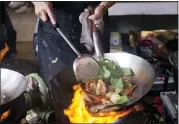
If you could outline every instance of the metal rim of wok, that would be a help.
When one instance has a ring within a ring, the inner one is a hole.
[[[134,72],[138,82],[136,83],[137,85],[137,87],[135,91],[137,95],[137,98],[131,100],[123,107],[117,110],[122,110],[126,109],[130,106],[135,105],[135,103],[148,93],[152,86],[154,82],[155,78],[155,73],[153,68],[150,63],[145,60],[142,58],[135,55],[123,52],[119,52],[117,53],[108,53],[104,54],[104,58],[114,61],[114,62],[122,67],[127,67],[131,68]],[[72,66],[69,66],[61,71],[57,74],[56,79],[60,86],[60,89],[57,89],[55,95],[56,93],[56,98],[59,99],[57,103],[63,105],[64,108],[68,108],[73,98],[74,92],[72,89],[73,85],[78,84],[74,75]],[[65,94],[65,98],[61,98],[60,94]],[[68,91],[71,91],[70,95],[69,93],[68,95]],[[69,99],[67,100],[65,102],[65,99]]]
[[[176,52],[172,52],[169,56],[169,60],[172,65],[177,69],[179,68],[178,65],[178,51]]]

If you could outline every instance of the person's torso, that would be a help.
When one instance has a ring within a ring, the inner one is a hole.
[[[79,21],[79,17],[82,12],[84,12],[84,9],[88,7],[89,6],[96,7],[101,2],[80,2],[82,1],[76,2],[72,2],[66,1],[68,2],[60,1],[54,1],[52,2],[51,2],[53,6],[53,11],[55,19],[58,24],[63,29],[67,29],[72,30],[72,29],[74,25],[78,28],[77,29],[81,28],[81,25]],[[43,29],[43,31],[50,33],[58,34],[59,33],[55,31],[57,30],[53,30],[51,25],[46,23],[41,20],[40,21],[40,25]]]
[[[82,1],[76,2],[65,2],[59,1],[61,2],[52,2],[54,10],[54,16],[56,21],[60,28],[69,38],[74,44],[74,42],[78,42],[76,46],[78,46],[80,40],[81,32],[81,24],[79,21],[80,12],[81,13],[85,11],[83,10],[89,6],[96,7],[101,2],[80,2]],[[40,19],[39,21],[38,30],[38,35],[41,37],[47,36],[47,34],[51,37],[58,39],[58,41],[62,40],[63,39],[59,39],[59,33],[54,29],[50,23],[44,22]],[[68,44],[67,45],[68,47]]]

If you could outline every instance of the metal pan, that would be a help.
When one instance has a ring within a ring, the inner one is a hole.
[[[13,100],[22,94],[25,90],[27,88],[28,82],[25,77],[21,74],[15,71],[7,69],[1,68],[1,94],[1,98],[0,105],[6,104],[7,103]]]
[[[132,105],[138,101],[145,95],[146,95],[151,88],[154,82],[155,78],[155,73],[150,63],[143,59],[135,55],[123,52],[115,53],[103,53],[100,41],[100,37],[98,32],[97,27],[93,31],[93,39],[96,55],[95,57],[98,61],[100,57],[101,58],[110,60],[114,62],[118,65],[123,68],[130,68],[134,71],[135,77],[134,85],[136,85],[135,92],[137,96],[135,99],[132,99],[120,109],[124,109]],[[57,119],[58,122],[58,118],[64,118],[63,110],[67,108],[68,108],[71,103],[73,96],[74,92],[72,88],[75,84],[78,84],[77,79],[76,81],[75,75],[73,71],[72,65],[68,67],[67,67],[57,74],[56,79],[51,82],[53,90],[53,94],[56,98],[55,107]]]
[[[155,74],[153,69],[151,65],[145,60],[137,56],[130,54],[122,52],[118,52],[120,53],[108,53],[104,54],[104,58],[108,59],[113,61],[122,67],[127,67],[133,69],[134,72],[136,77],[136,82],[134,82],[137,86],[135,90],[136,93],[138,97],[128,102],[123,109],[132,105],[142,98],[145,94],[146,95],[151,88],[153,84],[155,78]],[[78,84],[73,71],[72,65],[68,67],[67,67],[57,74],[56,79],[55,81],[51,82],[53,90],[53,94],[54,94],[56,100],[55,103],[55,108],[57,120],[60,118],[65,118],[65,115],[63,114],[63,110],[67,108],[68,108],[72,101],[74,92],[72,88],[75,84]]]

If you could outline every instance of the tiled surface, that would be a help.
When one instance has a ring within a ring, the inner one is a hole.
[[[27,42],[32,41],[33,37],[33,35],[35,28],[36,18],[37,18],[34,12],[30,12],[18,14],[9,9],[8,8],[8,13],[15,29],[17,32],[17,42]]]

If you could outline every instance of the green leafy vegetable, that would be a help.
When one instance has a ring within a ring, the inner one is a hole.
[[[115,91],[115,93],[119,93],[117,94],[122,93],[120,92],[124,89],[116,88]]]
[[[111,77],[118,78],[121,76],[121,71],[120,70],[122,69],[117,68],[117,69],[112,71],[111,73]]]
[[[130,68],[121,68],[120,72],[121,70],[121,76],[130,76],[134,75],[134,73],[132,69]]]
[[[98,74],[97,77],[98,78],[103,79],[104,77],[104,71],[101,69],[100,69]]]
[[[123,82],[121,78],[118,79],[112,78],[110,80],[111,85],[116,88],[123,89]]]
[[[106,65],[107,63],[108,68],[112,70],[115,70],[117,67],[114,62],[107,60]]]
[[[111,73],[107,68],[106,66],[103,66],[104,74],[104,78],[106,78],[110,77]]]
[[[112,92],[116,93],[116,95],[113,95],[112,100],[116,102],[116,104],[123,104],[127,102],[128,102],[128,96],[125,94],[124,94],[121,92],[123,92],[124,89],[130,89],[132,88],[131,83],[132,75],[133,77],[134,73],[132,69],[130,68],[122,68],[119,66],[118,66],[112,61],[105,59],[102,60],[98,62],[100,69],[100,71],[98,75],[97,74],[97,78],[102,79],[107,83],[110,83],[110,88]],[[125,77],[125,79],[124,80],[120,77]],[[121,93],[124,95],[121,96],[120,97]]]
[[[124,96],[120,96],[120,97],[116,102],[116,104],[123,104],[127,102],[128,102],[128,98],[127,95],[122,95]]]

